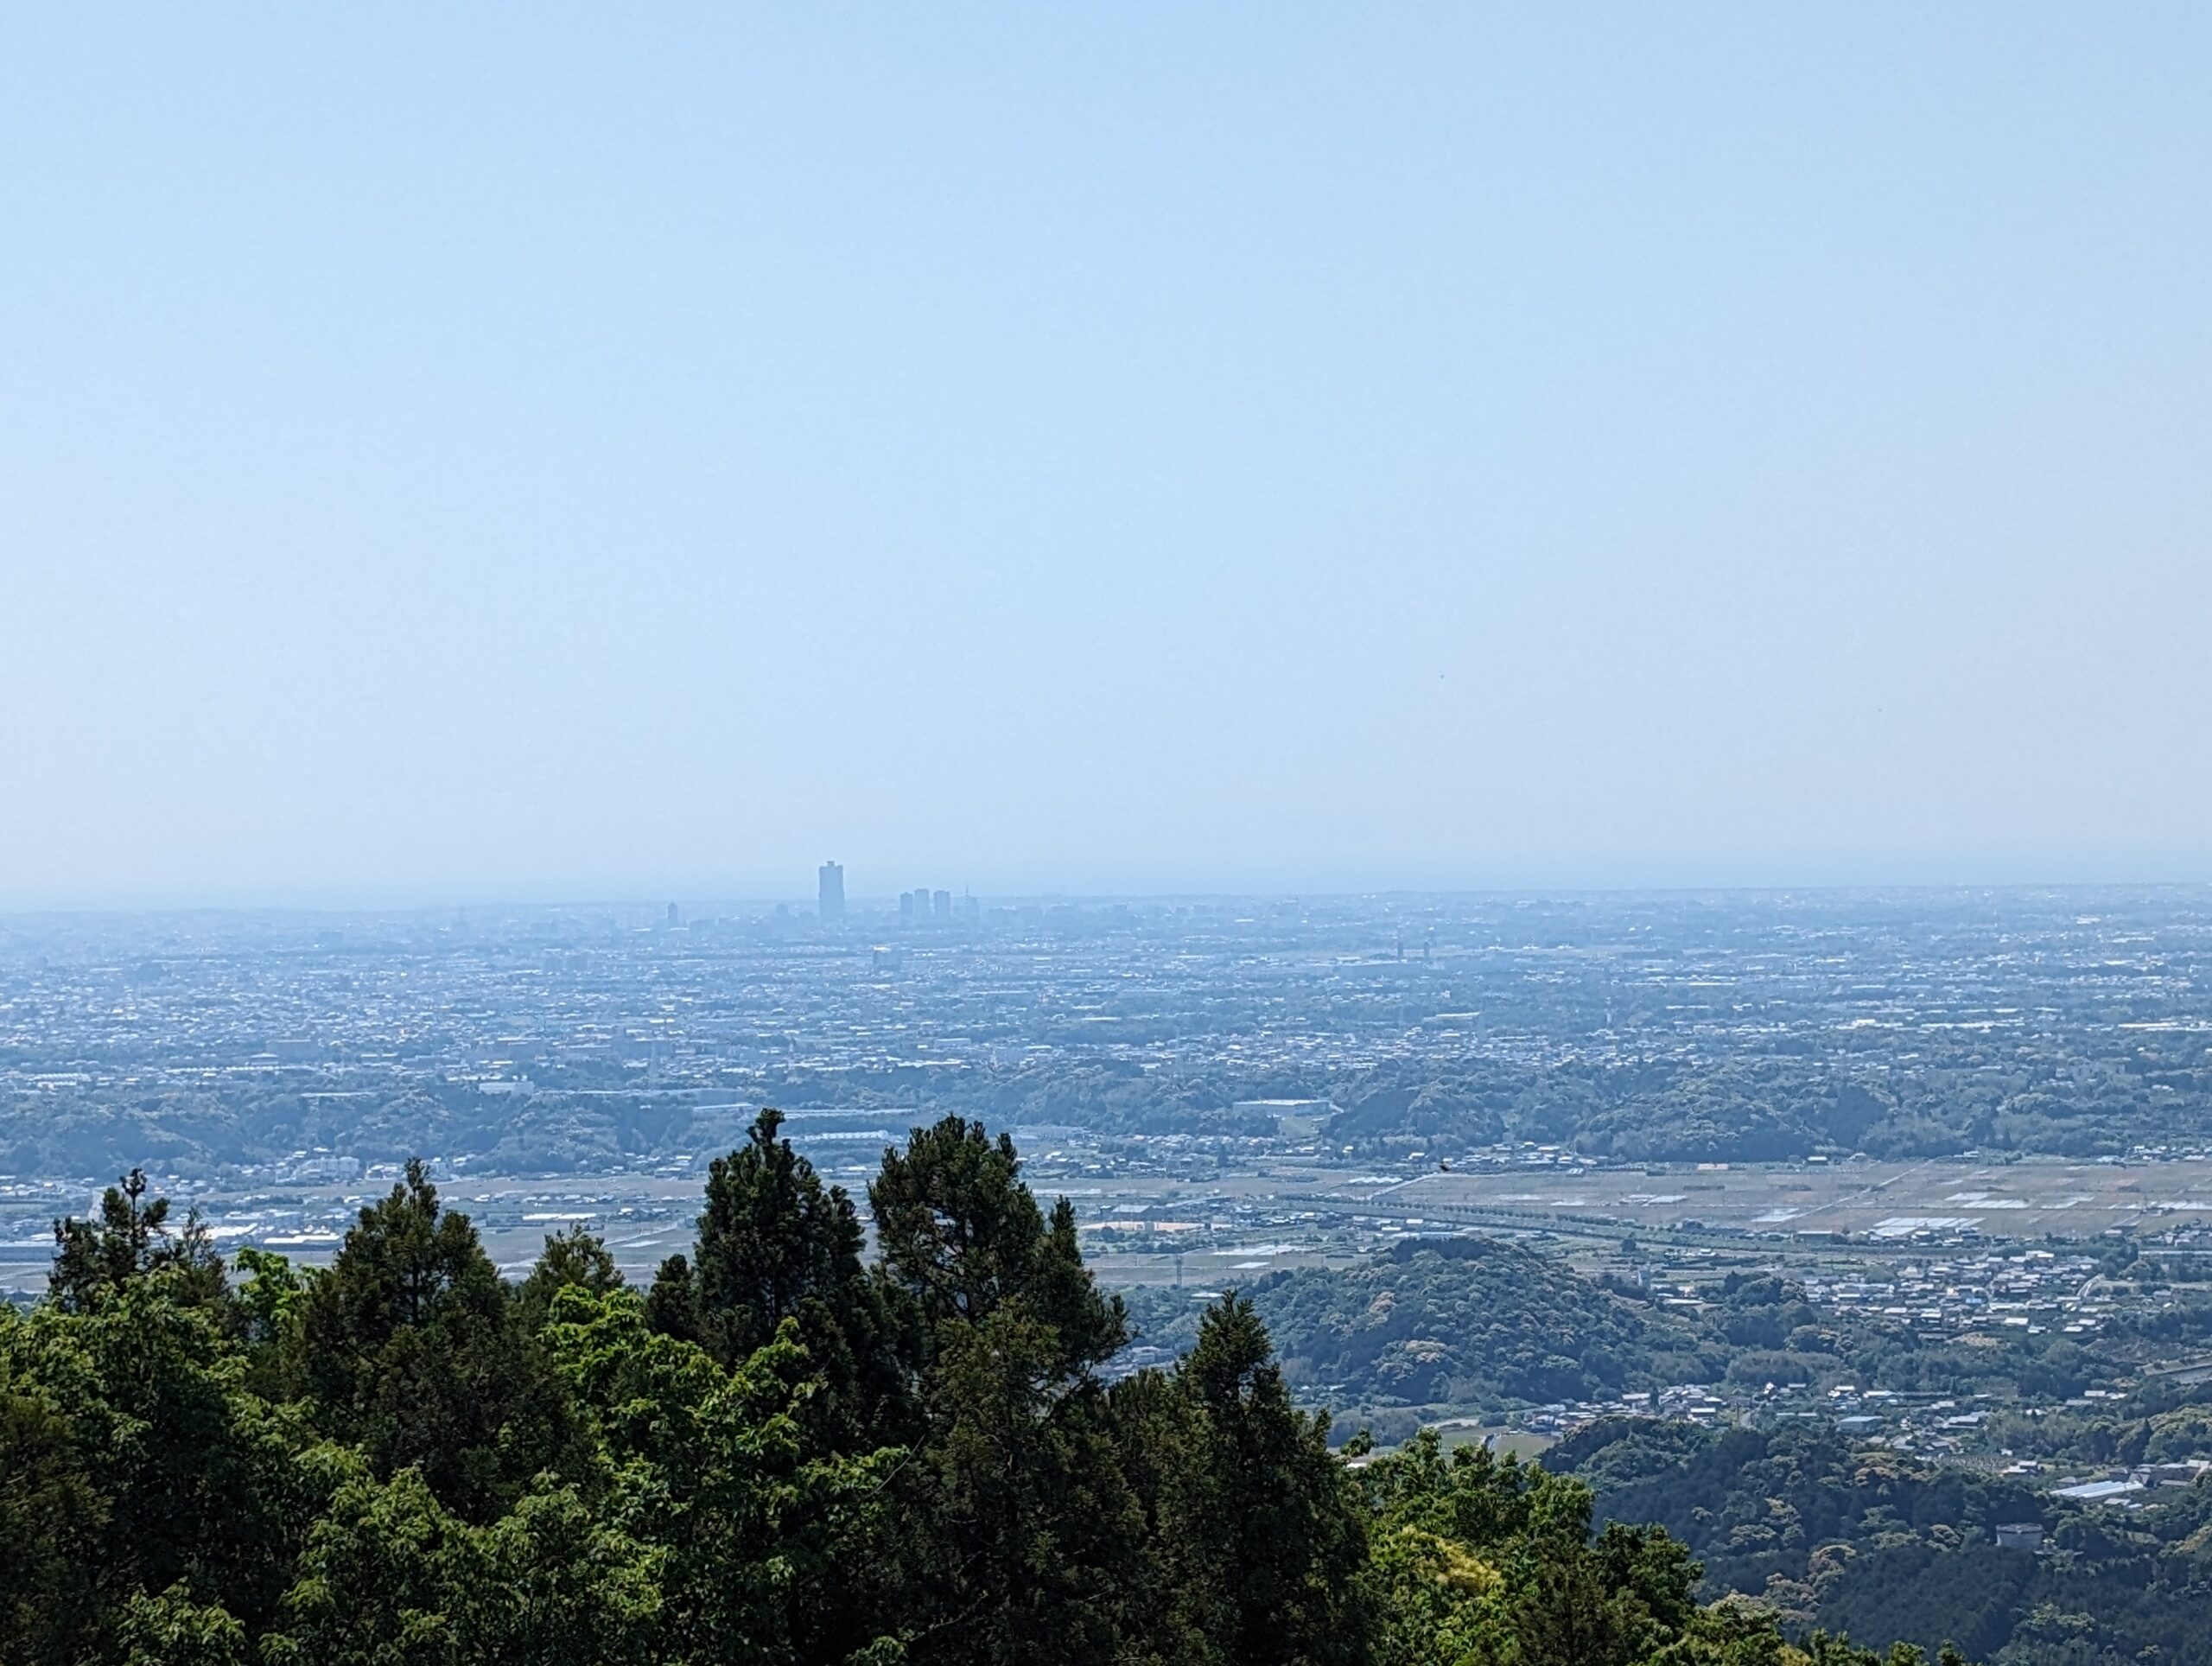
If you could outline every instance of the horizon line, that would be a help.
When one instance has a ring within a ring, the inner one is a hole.
[[[1129,903],[1322,902],[1404,899],[1527,901],[1706,896],[1757,897],[2169,893],[2212,890],[2212,881],[2201,877],[2074,879],[1864,879],[1611,881],[1555,884],[1313,886],[1131,888],[1027,888],[954,892],[990,906]],[[561,893],[556,887],[537,895],[435,893],[410,899],[326,896],[312,900],[162,900],[0,904],[0,920],[181,916],[405,916],[482,911],[536,912],[581,910],[660,911],[702,908],[804,908],[793,918],[812,918],[817,900],[813,893],[664,889],[620,893]],[[849,893],[847,906],[896,909],[900,892]]]

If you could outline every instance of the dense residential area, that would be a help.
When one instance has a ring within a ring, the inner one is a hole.
[[[558,1453],[588,1421],[555,1287],[579,1282],[614,1325],[742,1366],[700,1258],[734,1163],[854,1200],[837,1277],[893,1300],[882,1185],[940,1124],[1006,1135],[1057,1254],[1100,1294],[1059,1380],[1108,1422],[1186,1375],[1232,1317],[1286,1429],[1324,1457],[1348,1535],[1337,1596],[1380,1626],[1358,1648],[1391,1650],[1374,1561],[1402,1478],[1525,1488],[1541,1473],[1583,1488],[1591,1526],[1660,1524],[1690,1569],[1679,1601],[1720,1604],[1779,1649],[1840,1634],[2023,1665],[2196,1654],[2158,1615],[2200,1587],[2194,1547],[2212,1458],[2212,1181],[2198,1083],[2207,1034],[2198,963],[2212,908],[2191,893],[1877,896],[1020,902],[820,912],[797,904],[401,916],[16,918],[0,947],[0,1274],[15,1289],[10,1381],[87,1440],[95,1426],[54,1399],[62,1338],[191,1283],[211,1370],[294,1434],[358,1451],[364,1487],[446,1466],[420,1506],[501,1533],[551,1463],[582,1531],[612,1531],[611,1495]],[[461,1452],[401,1462],[327,1402],[292,1328],[386,1230],[463,1256],[503,1373],[534,1358],[544,1427],[484,1428],[507,1478]],[[281,1654],[305,1600],[291,1587],[234,1600],[201,1574],[120,1595],[105,1626],[201,1625]],[[915,1418],[941,1360],[895,1302],[874,1320],[908,1338],[879,1372]],[[935,1647],[911,1593],[886,1604],[848,1650]],[[621,1550],[663,1618],[671,1613],[650,1535]],[[923,1418],[866,1438],[916,1454],[951,1429]],[[87,1508],[121,1510],[129,1482],[86,1472]],[[151,1231],[129,1224],[158,1196],[171,1212]],[[1120,1649],[1132,1619],[1092,1617]],[[99,1200],[127,1172],[140,1196]]]

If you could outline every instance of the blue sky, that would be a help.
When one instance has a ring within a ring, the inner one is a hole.
[[[0,37],[0,906],[802,894],[831,854],[865,894],[924,881],[981,891],[2212,878],[2212,13],[2202,7],[611,7],[13,8]]]

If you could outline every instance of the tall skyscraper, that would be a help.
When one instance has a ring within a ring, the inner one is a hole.
[[[939,925],[950,925],[953,918],[952,898],[949,889],[937,889],[932,894],[931,917]]]
[[[846,911],[842,865],[833,860],[822,863],[818,872],[818,893],[817,912],[819,919],[825,923],[843,920]]]

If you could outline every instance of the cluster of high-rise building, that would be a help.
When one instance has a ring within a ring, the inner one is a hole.
[[[898,924],[908,927],[977,923],[982,915],[980,901],[970,894],[957,898],[949,889],[920,887],[899,893],[897,903]],[[817,879],[817,917],[825,925],[844,922],[849,917],[842,865],[828,860],[819,867]]]
[[[980,903],[972,895],[956,899],[949,890],[919,887],[899,895],[899,922],[903,925],[933,925],[948,926],[962,921],[973,922],[980,918]]]

